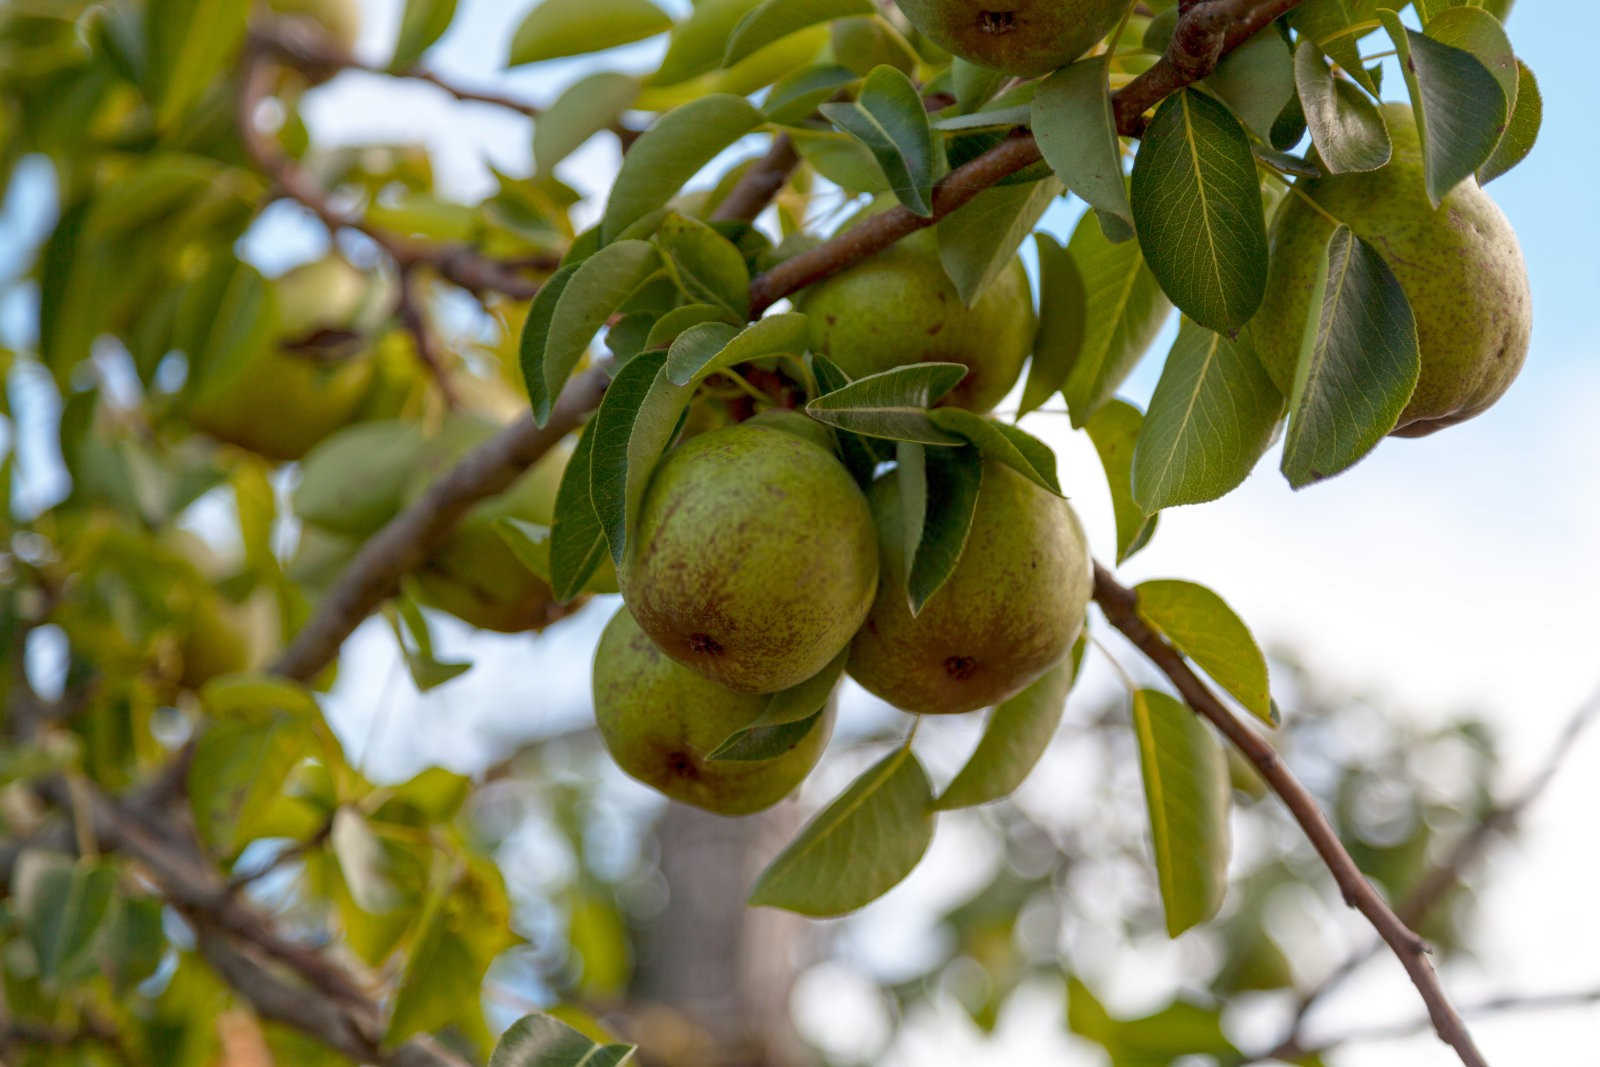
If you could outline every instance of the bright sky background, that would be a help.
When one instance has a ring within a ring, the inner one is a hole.
[[[1271,453],[1244,487],[1219,503],[1167,512],[1153,544],[1122,570],[1126,580],[1173,575],[1202,581],[1221,592],[1264,639],[1293,646],[1322,674],[1394,696],[1398,714],[1439,717],[1468,707],[1500,726],[1509,757],[1505,789],[1517,788],[1571,712],[1600,681],[1600,649],[1592,619],[1600,591],[1600,328],[1600,223],[1593,192],[1600,159],[1587,102],[1595,10],[1579,0],[1523,0],[1510,24],[1515,44],[1542,81],[1546,133],[1529,162],[1490,188],[1520,234],[1533,282],[1536,323],[1528,365],[1512,390],[1488,415],[1420,441],[1389,440],[1350,473],[1297,494],[1289,491]],[[330,713],[350,747],[379,775],[406,773],[431,760],[466,770],[483,765],[519,737],[577,723],[587,714],[588,657],[610,604],[598,605],[539,639],[480,637],[445,624],[447,649],[469,652],[479,665],[458,682],[420,698],[398,672],[386,632],[369,624],[351,643]],[[1600,988],[1600,925],[1592,911],[1598,875],[1593,817],[1600,804],[1600,736],[1587,739],[1529,822],[1519,847],[1496,855],[1480,961],[1445,974],[1460,1003],[1501,992]],[[451,191],[468,197],[485,192],[485,158],[517,175],[531,169],[531,127],[505,111],[456,104],[424,85],[349,74],[320,91],[307,109],[317,141],[424,140]],[[957,1010],[930,1016],[883,1063],[987,1067],[1026,1061],[1094,1065],[1097,1053],[1063,1034],[1060,992],[1043,988],[1014,1002],[997,1036],[985,1041]],[[504,43],[529,3],[463,0],[452,31],[426,59],[431,68],[475,86],[497,85],[545,103],[594,61],[562,61],[501,75]],[[860,965],[877,966],[915,952],[933,908],[965,891],[971,836],[957,820],[944,823],[930,856],[908,882],[865,913],[878,932],[856,944]],[[1498,1065],[1575,1063],[1600,1039],[1600,1009],[1488,1019],[1473,1026],[1487,1057]],[[1113,530],[1103,475],[1088,442],[1059,416],[1039,415],[1025,424],[1057,448],[1063,481],[1102,559],[1113,556]],[[1316,1016],[1330,1032],[1417,1015],[1418,1004],[1397,965],[1385,957]],[[1177,980],[1180,948],[1156,947],[1109,974],[1108,1000],[1115,1010],[1147,1010]],[[1425,1038],[1353,1049],[1332,1061],[1340,1067],[1440,1067],[1457,1062],[1443,1046]],[[804,1017],[826,1009],[835,1027],[846,1017],[853,972],[836,966],[804,982],[797,999]],[[581,190],[601,191],[617,161],[613,140],[600,136],[558,170]],[[263,267],[285,266],[319,252],[316,230],[307,227],[251,246]],[[368,16],[361,50],[382,62],[397,28],[399,0],[363,0]],[[1154,385],[1160,357],[1152,355],[1124,392],[1142,405]],[[1103,692],[1113,683],[1103,662],[1095,657],[1079,693]],[[807,802],[820,802],[841,784],[842,768],[808,787]],[[1044,225],[1064,237],[1078,211],[1053,208]],[[655,53],[637,47],[606,58],[639,70]],[[856,1035],[869,1048],[877,1017],[863,1008]],[[1341,930],[1357,946],[1368,934],[1353,912]],[[882,714],[858,699],[857,721]],[[14,303],[0,309],[0,323],[17,320]]]

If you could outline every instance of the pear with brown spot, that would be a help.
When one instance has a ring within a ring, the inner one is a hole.
[[[864,495],[835,455],[795,432],[747,423],[716,430],[683,443],[661,460],[646,491],[622,570],[624,598],[639,625],[666,654],[722,685],[744,692],[767,693],[789,688],[819,673],[849,642],[871,605],[879,574],[876,537]]]
[[[948,51],[979,65],[1013,75],[1028,76],[1043,74],[1067,64],[1084,54],[1113,28],[1128,6],[1127,0],[895,0],[912,25]]]
[[[768,697],[726,689],[662,654],[623,606],[603,631],[593,665],[593,691],[597,723],[610,755],[625,772],[675,800],[721,814],[740,815],[765,809],[792,792],[815,766],[831,734],[835,709],[831,698],[821,717],[792,749],[771,759],[750,761],[709,761],[706,756],[736,731],[750,724],[764,709]]]
[[[935,714],[964,712],[1000,703],[1027,687],[1070,651],[1083,626],[1092,587],[1090,556],[1081,526],[1068,503],[1001,464],[986,461],[969,535],[955,569],[914,618],[908,604],[899,477],[891,473],[875,482],[870,497],[879,532],[882,577],[873,609],[851,646],[848,673],[867,690],[907,712]]]
[[[1390,163],[1375,172],[1340,174],[1296,183],[1297,193],[1285,197],[1273,223],[1268,294],[1246,333],[1274,382],[1287,395],[1291,392],[1317,271],[1337,218],[1377,251],[1405,290],[1416,321],[1421,359],[1419,383],[1392,433],[1404,437],[1424,436],[1483,412],[1507,390],[1523,365],[1529,346],[1532,318],[1529,280],[1516,235],[1500,209],[1471,176],[1445,195],[1436,210],[1426,194],[1420,140],[1410,107],[1392,102],[1383,108],[1394,148]]]

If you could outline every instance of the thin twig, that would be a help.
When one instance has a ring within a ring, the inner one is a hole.
[[[764,210],[788,179],[800,160],[789,135],[780,133],[773,140],[768,152],[750,167],[712,214],[714,220],[751,222]]]
[[[401,271],[396,309],[397,317],[411,337],[418,358],[433,379],[448,410],[459,409],[459,399],[451,382],[448,369],[424,314],[419,282],[414,266],[405,266]]]
[[[1475,1018],[1492,1015],[1574,1009],[1600,1004],[1600,988],[1538,994],[1508,994],[1467,1005],[1460,1010],[1463,1016]],[[1283,1057],[1276,1051],[1258,1059],[1325,1057],[1336,1049],[1353,1044],[1401,1039],[1425,1032],[1431,1024],[1427,1017],[1355,1030],[1305,1049],[1296,1047]]]
[[[1137,593],[1119,584],[1109,570],[1095,564],[1094,598],[1110,623],[1127,637],[1174,685],[1191,709],[1212,723],[1252,764],[1289,810],[1333,876],[1347,904],[1361,912],[1393,951],[1421,996],[1438,1037],[1456,1051],[1465,1067],[1488,1067],[1444,991],[1428,957],[1428,944],[1404,924],[1360,871],[1310,793],[1281,760],[1273,746],[1234,715],[1191,670],[1181,654],[1151,628],[1137,612]]]

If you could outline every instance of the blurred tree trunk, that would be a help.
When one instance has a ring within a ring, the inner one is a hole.
[[[672,803],[657,827],[661,869],[671,891],[667,908],[641,930],[637,943],[638,960],[632,996],[635,1003],[661,1006],[634,1022],[649,1027],[651,1034],[636,1033],[654,1052],[653,1067],[808,1067],[816,1063],[791,1024],[788,1002],[793,979],[811,958],[815,932],[806,919],[783,911],[746,908],[744,898],[760,869],[796,834],[807,813],[792,800],[751,818],[724,818]]]

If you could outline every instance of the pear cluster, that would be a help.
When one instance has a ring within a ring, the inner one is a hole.
[[[1092,578],[1082,530],[1067,503],[1002,464],[985,463],[967,545],[947,582],[913,616],[908,599],[898,476],[890,470],[863,492],[836,454],[832,431],[797,412],[772,412],[688,439],[665,456],[652,475],[619,574],[624,603],[607,627],[594,661],[593,690],[598,725],[609,750],[622,769],[672,798],[728,815],[767,807],[792,791],[817,762],[832,727],[833,697],[815,691],[815,705],[798,707],[777,694],[826,690],[841,658],[858,684],[889,703],[915,714],[965,712],[999,703],[1021,691],[1068,654],[1083,625]],[[756,759],[711,758],[714,750],[776,708],[770,732],[809,718],[810,728]]]

